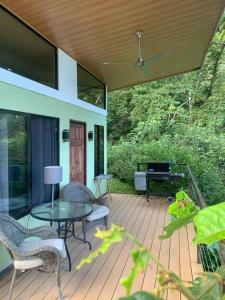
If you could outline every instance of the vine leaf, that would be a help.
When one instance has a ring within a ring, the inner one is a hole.
[[[106,231],[102,231],[98,227],[95,236],[101,239],[102,243],[99,248],[95,251],[91,252],[86,258],[82,259],[78,265],[77,264],[76,268],[78,271],[83,265],[92,263],[92,261],[100,255],[106,253],[111,246],[116,243],[118,243],[122,241],[125,234],[127,232],[125,228],[123,227],[112,224],[111,229]]]
[[[125,287],[126,291],[126,295],[130,295],[133,284],[139,273],[145,271],[145,270],[147,266],[150,255],[149,251],[143,246],[139,248],[132,251],[131,254],[133,265],[128,276],[123,278],[122,277],[121,284]]]
[[[125,297],[120,298],[119,300],[162,300],[162,298],[160,298],[157,296],[151,293],[150,293],[143,291],[139,291],[141,292],[136,292],[135,294]]]
[[[216,272],[217,273],[218,273],[220,277],[221,275],[222,280],[224,280],[225,282],[225,266],[221,267],[219,267]]]
[[[192,283],[191,282],[192,286],[188,288],[196,298],[196,299],[207,300],[216,300],[221,299],[222,295],[222,291],[221,284],[218,283],[218,279],[216,275],[217,274],[207,274],[207,276],[196,277]]]
[[[162,240],[163,239],[169,238],[175,231],[184,226],[185,226],[191,222],[192,222],[194,216],[197,215],[198,211],[194,211],[194,212],[186,216],[181,217],[176,219],[172,221],[166,226],[164,227],[163,234],[160,236],[158,237]]]
[[[211,244],[221,240],[225,239],[225,202],[219,204],[207,207],[198,212],[198,213],[193,219],[196,229],[196,236],[193,242],[197,244],[202,243],[207,244]]]
[[[170,205],[168,210],[169,214],[176,218],[184,217],[185,216],[189,215],[195,211],[199,210],[198,209],[198,208],[195,204],[184,191],[179,191],[181,192],[176,193],[176,201]]]

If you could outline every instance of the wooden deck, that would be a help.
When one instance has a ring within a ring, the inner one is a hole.
[[[110,218],[110,222],[124,226],[134,235],[146,245],[152,252],[165,266],[174,271],[183,279],[188,281],[192,279],[196,272],[199,272],[200,267],[197,263],[197,257],[196,248],[190,244],[193,237],[193,228],[190,226],[181,230],[173,235],[171,239],[160,241],[157,237],[162,233],[163,225],[168,222],[167,209],[167,205],[165,199],[157,198],[152,198],[148,204],[143,197],[130,195],[115,195],[114,193],[111,207]],[[66,259],[63,263],[62,285],[63,289],[64,299],[83,300],[93,300],[97,299],[101,300],[116,299],[124,295],[124,291],[119,282],[121,277],[125,276],[128,272],[131,264],[131,260],[129,254],[133,246],[132,242],[127,240],[115,246],[106,254],[96,259],[94,263],[83,267],[80,271],[76,271],[75,267],[78,262],[89,253],[88,246],[83,244],[78,241],[71,238],[68,242],[68,246],[72,257],[73,267],[71,272],[66,271],[68,264]],[[19,300],[23,300],[30,299],[34,300],[47,299],[56,299],[57,293],[55,287],[55,277],[51,274],[35,271],[29,271],[18,276],[15,283],[14,292],[14,299]],[[156,281],[157,267],[150,262],[148,269],[138,279],[135,285],[135,290],[153,290],[157,285]],[[11,274],[0,280],[0,300],[6,300],[10,282]],[[99,240],[94,237],[95,228],[88,230],[87,238],[91,241],[94,250],[99,244]],[[168,292],[168,300],[184,299],[178,292]]]

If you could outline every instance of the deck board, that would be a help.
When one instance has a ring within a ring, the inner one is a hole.
[[[169,262],[169,270],[173,270],[179,277],[180,275],[180,249],[178,245],[179,245],[179,231],[176,231],[171,237],[170,249]],[[180,300],[180,292],[173,290],[169,290],[168,293],[168,300]]]
[[[182,277],[183,280],[191,280],[201,268],[197,263],[197,252],[196,247],[191,244],[194,233],[193,229],[191,225],[178,231],[169,239],[161,241],[157,238],[162,232],[164,225],[168,222],[167,207],[165,199],[161,198],[152,197],[148,204],[143,196],[126,195],[114,194],[111,205],[110,214],[110,222],[125,226],[135,237],[146,245],[156,257],[160,260],[163,265]],[[108,300],[112,299],[115,300],[124,295],[124,289],[120,283],[120,278],[128,274],[131,264],[130,251],[135,247],[132,241],[126,240],[119,244],[115,245],[104,255],[98,258],[91,264],[85,266],[79,271],[74,269],[81,259],[89,254],[88,246],[78,241],[71,238],[68,241],[68,247],[70,251],[73,267],[71,272],[67,272],[68,264],[66,258],[63,262],[62,267],[62,287],[65,300]],[[13,295],[15,300],[41,300],[39,299],[51,300],[56,299],[57,295],[54,275],[36,271],[30,271],[19,275],[16,280]],[[149,265],[145,273],[141,273],[134,286],[133,292],[141,289],[148,290],[152,290],[157,287],[156,277],[158,269],[156,265],[149,261]],[[0,300],[6,300],[10,282],[11,274],[0,280]],[[92,242],[92,249],[96,249],[101,242],[94,236],[95,228],[91,228],[87,234],[87,238]],[[184,298],[180,297],[180,293],[175,291],[169,291],[167,297],[170,300],[179,300]],[[78,227],[78,234],[81,233]]]
[[[132,241],[128,240],[125,247],[124,248],[120,258],[119,264],[114,268],[115,288],[114,288],[113,284],[112,286],[114,289],[113,294],[110,294],[110,297],[114,299],[117,297],[119,298],[120,296],[124,295],[124,289],[121,285],[119,281],[120,281],[120,277],[123,277],[127,275],[131,265],[130,250],[134,247],[134,243]],[[149,207],[147,203],[143,201],[143,199],[142,198],[141,205],[142,209],[139,214],[134,227],[130,230],[129,230],[137,239],[141,240],[140,236],[138,235],[142,232],[141,230],[142,226],[145,222],[145,218]],[[104,292],[105,292],[104,296],[99,299],[103,299],[103,297],[107,297],[107,291],[109,290],[109,286]],[[112,292],[112,288],[111,287],[110,292]],[[117,275],[120,274],[120,276]]]
[[[155,258],[159,259],[161,247],[161,241],[158,237],[162,234],[165,218],[167,206],[164,201],[161,205],[159,214],[156,227],[155,230],[154,235],[150,249]],[[145,273],[143,284],[143,289],[149,291],[151,291],[155,288],[156,280],[157,267],[156,264],[149,260],[149,264]]]
[[[154,201],[150,202],[150,205],[150,207],[152,207],[153,211],[153,214],[151,220],[151,226],[149,227],[151,230],[150,235],[148,231],[148,239],[149,237],[152,241],[154,233],[158,216],[160,210],[161,200],[159,201]],[[123,287],[119,284],[119,280],[113,296],[113,299],[118,299],[122,294],[123,296],[124,291]],[[128,252],[127,260],[125,266],[123,270],[122,277],[126,276],[128,273],[130,269],[131,263],[131,259],[129,254]],[[145,274],[141,274],[138,279],[138,281],[142,283],[143,282],[143,278],[141,277]],[[148,242],[146,240],[146,246],[148,246]],[[151,206],[151,205],[155,205],[154,206]],[[138,235],[137,238],[139,238]]]
[[[96,281],[102,282],[102,286],[93,284],[91,288],[86,295],[85,299],[90,299],[88,300],[94,299],[98,299],[102,289],[102,287],[106,282],[111,273],[111,268],[122,256],[122,251],[125,247],[126,249],[127,242],[123,242],[118,245],[114,246],[104,265],[101,270],[101,271],[96,278]],[[123,225],[125,225],[127,229],[131,230],[135,225],[135,218],[131,218],[133,214],[134,214],[138,215],[138,211],[137,207],[138,205],[139,207],[140,203],[136,198],[136,204],[134,208],[129,215],[126,215],[127,222],[128,223]],[[117,272],[119,272],[119,269],[117,269]],[[125,219],[123,222],[125,223]]]

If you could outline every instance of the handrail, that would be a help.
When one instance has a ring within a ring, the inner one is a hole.
[[[223,261],[221,253],[219,249],[216,249],[212,247],[209,248],[208,246],[204,244],[199,244],[197,250],[198,260],[202,265],[204,270],[206,271],[210,271],[214,272],[219,267],[223,264]],[[198,206],[202,209],[206,207],[207,206],[203,196],[199,188],[196,180],[191,169],[187,164],[186,166],[188,181],[188,183],[192,198]]]
[[[199,188],[195,178],[194,177],[194,176],[191,169],[187,164],[186,167],[189,178],[189,186],[191,189],[192,197],[194,192],[195,193],[194,198],[198,205],[201,209],[205,207],[206,207],[206,203]],[[196,200],[196,196],[197,194],[197,198]],[[193,189],[194,187],[194,191]]]

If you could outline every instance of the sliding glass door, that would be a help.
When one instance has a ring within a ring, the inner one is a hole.
[[[96,125],[94,127],[94,147],[95,159],[94,163],[95,167],[95,176],[97,176],[101,174],[104,174],[104,126]]]
[[[0,112],[0,211],[2,212],[9,213],[16,217],[27,211],[29,206],[28,199],[29,199],[28,195],[29,191],[28,186],[28,146],[27,123],[27,117],[19,114],[3,113]]]
[[[31,155],[30,166],[30,175],[32,179],[30,188],[31,194],[31,206],[33,207],[41,203],[51,201],[51,185],[44,185],[44,167],[47,166],[58,165],[59,159],[58,142],[58,120],[59,119],[33,115],[30,118],[29,123],[30,157]],[[57,184],[55,187],[55,198],[58,198],[59,190]]]
[[[30,207],[46,201],[50,201],[51,197],[51,193],[50,186],[44,185],[43,176],[44,166],[53,165],[58,165],[59,161],[59,145],[58,132],[59,122],[57,118],[46,117],[0,110],[0,212],[8,213],[16,218],[18,218],[28,213]],[[58,196],[56,188],[56,197]]]

